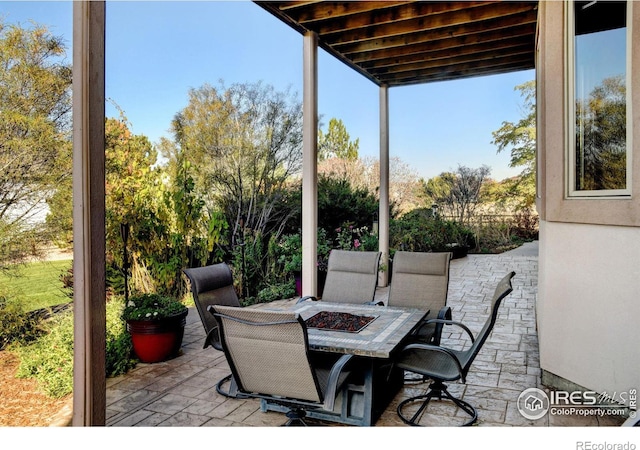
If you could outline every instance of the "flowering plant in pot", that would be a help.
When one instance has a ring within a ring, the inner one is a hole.
[[[122,313],[122,318],[127,324],[127,329],[131,337],[134,351],[136,355],[142,362],[149,363],[159,362],[177,356],[181,347],[188,310],[186,306],[177,299],[154,293],[146,293],[130,297]]]

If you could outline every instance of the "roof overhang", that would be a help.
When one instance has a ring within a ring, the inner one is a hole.
[[[474,1],[443,2],[435,1],[363,1],[341,2],[313,1],[256,1],[257,4],[303,34],[309,31],[317,33],[319,46],[378,85],[398,86],[512,72],[534,68],[538,2]]]

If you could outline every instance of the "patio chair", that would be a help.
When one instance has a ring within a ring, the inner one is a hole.
[[[222,352],[217,321],[206,309],[211,305],[223,305],[235,307],[241,306],[234,287],[232,274],[229,267],[225,262],[202,267],[182,269],[190,281],[191,289],[195,305],[205,330],[206,336],[204,342],[203,349],[210,346]],[[229,374],[220,380],[216,385],[217,392],[224,396],[236,398],[237,394],[235,382]],[[225,391],[222,387],[226,382],[230,382],[229,389]]]
[[[285,406],[289,411],[285,414],[289,419],[285,425],[307,425],[304,421],[308,409],[320,408],[327,411],[333,411],[336,397],[349,374],[344,368],[353,356],[309,351],[307,329],[304,321],[296,312],[280,311],[272,311],[249,308],[237,308],[213,305],[208,309],[217,319],[220,325],[222,346],[238,386],[238,390],[248,396],[262,399]]]
[[[330,253],[328,261],[327,275],[321,300],[330,302],[345,303],[365,303],[373,301],[377,285],[379,262],[381,253],[370,251],[350,251],[333,249]],[[314,296],[304,296],[298,302],[309,300],[319,300]]]
[[[389,288],[388,305],[421,309],[426,311],[437,312],[437,319],[452,320],[451,308],[446,306],[449,281],[449,270],[452,253],[448,252],[437,253],[397,251],[393,258],[392,281]],[[443,323],[423,323],[412,335],[412,339],[436,345],[440,344]]]
[[[448,290],[450,262],[452,258],[452,252],[419,252],[397,251],[393,257],[392,273],[387,304],[391,306],[409,307],[429,311],[429,316],[414,330],[409,339],[413,342],[421,342],[440,346],[443,323],[427,323],[426,320],[433,317],[437,311],[437,319],[452,320],[452,312],[450,307],[446,306]],[[427,378],[419,375],[406,373],[404,382],[426,382]]]
[[[444,382],[459,380],[465,384],[469,369],[493,328],[497,317],[499,307],[502,301],[512,290],[511,280],[516,272],[509,272],[498,284],[492,299],[490,314],[481,330],[475,338],[469,328],[462,323],[440,319],[432,319],[431,322],[438,322],[448,325],[456,325],[466,332],[472,342],[467,350],[456,350],[437,345],[418,343],[411,343],[402,348],[394,359],[394,364],[398,367],[427,377],[433,380],[426,394],[415,396],[402,401],[397,408],[397,412],[400,418],[406,423],[413,426],[420,426],[418,422],[427,408],[429,403],[432,399],[452,401],[456,406],[470,416],[470,420],[462,425],[467,426],[472,425],[477,419],[477,411],[471,404],[453,396],[448,390]],[[407,417],[409,406],[418,403],[418,407],[411,417]]]

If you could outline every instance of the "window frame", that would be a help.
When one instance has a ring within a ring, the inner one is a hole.
[[[606,198],[615,199],[627,199],[631,197],[632,193],[633,141],[632,86],[632,37],[633,11],[632,7],[633,1],[626,0],[626,47],[625,51],[626,115],[626,187],[622,189],[582,190],[576,189],[576,137],[575,77],[576,73],[575,66],[575,1],[571,1],[565,3],[566,32],[565,37],[567,51],[565,65],[567,76],[565,98],[567,115],[566,142],[567,155],[565,159],[566,165],[566,191],[565,198],[570,199]]]

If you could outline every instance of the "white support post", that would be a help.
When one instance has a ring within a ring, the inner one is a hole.
[[[318,87],[317,53],[318,37],[314,32],[308,32],[304,35],[303,42],[303,153],[302,186],[302,295],[317,295],[317,226],[318,222],[317,203],[317,121]]]
[[[382,288],[388,285],[389,273],[389,226],[390,222],[389,207],[389,116],[388,93],[388,86],[384,85],[380,87],[380,95],[379,99],[380,109],[380,177],[379,200],[379,250],[381,254],[380,264],[387,269],[379,274],[379,284]]]
[[[74,357],[73,426],[104,426],[106,422],[106,386],[105,363],[106,329],[105,250],[105,148],[104,144],[105,94],[105,3],[101,1],[78,1],[73,4],[73,233],[74,250],[73,259],[74,283]]]

